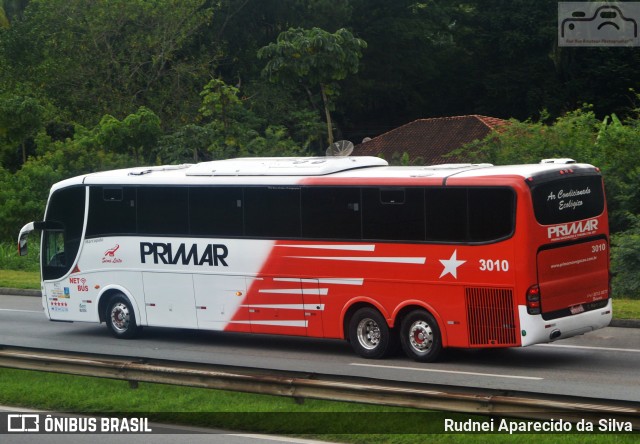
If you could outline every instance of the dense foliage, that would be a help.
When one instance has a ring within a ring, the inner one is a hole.
[[[640,135],[636,91],[640,89],[640,52],[635,48],[570,48],[557,46],[557,1],[548,0],[198,0],[0,0],[0,241],[12,241],[23,222],[41,218],[47,191],[52,183],[75,174],[133,165],[190,162],[239,156],[321,154],[332,139],[372,137],[417,118],[478,113],[512,120],[509,129],[466,150],[468,157],[500,163],[517,163],[561,155],[601,166],[605,174],[616,245],[627,253],[638,250],[636,217],[640,211],[639,168],[634,161]],[[621,275],[632,259],[616,255],[613,262]],[[404,156],[399,163],[416,163]]]

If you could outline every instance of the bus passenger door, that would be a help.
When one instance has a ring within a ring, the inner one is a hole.
[[[186,328],[197,328],[197,322],[192,278],[192,274],[160,273],[154,273],[144,272],[143,277],[145,300],[145,307],[148,325],[155,326]]]
[[[250,332],[250,324],[249,311],[245,304],[247,289],[246,277],[242,276],[210,275],[201,275],[195,274],[193,277],[198,325],[199,329],[224,331],[245,332]]]

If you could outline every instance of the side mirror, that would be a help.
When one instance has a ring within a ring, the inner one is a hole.
[[[28,236],[35,228],[36,223],[31,222],[22,227],[19,234],[18,243],[18,252],[20,256],[25,256],[28,252],[28,244],[27,240]]]
[[[39,221],[35,222],[31,222],[23,226],[19,233],[18,242],[18,252],[21,257],[27,255],[28,249],[28,244],[27,240],[28,236],[32,231],[37,230],[59,230],[63,229],[63,224],[59,222],[53,221]]]

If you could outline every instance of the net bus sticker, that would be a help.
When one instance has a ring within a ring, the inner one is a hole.
[[[74,287],[79,292],[87,292],[89,291],[89,287],[86,278],[71,277],[70,276],[69,281]],[[65,293],[67,289],[65,286]]]
[[[596,232],[598,228],[598,221],[595,219],[590,219],[588,220],[552,226],[548,228],[548,238],[553,241],[576,238],[590,235]]]

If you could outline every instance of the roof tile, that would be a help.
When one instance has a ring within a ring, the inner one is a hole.
[[[507,121],[497,118],[478,115],[468,115],[464,116],[458,116],[423,119],[419,119],[402,126],[357,145],[354,150],[354,155],[381,156],[390,161],[396,155],[401,155],[406,152],[412,161],[422,158],[418,163],[429,165],[464,162],[465,159],[443,156],[467,143],[484,138],[492,131],[498,127],[508,123]]]

